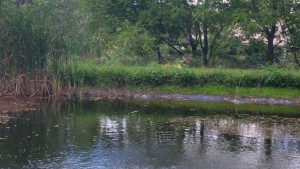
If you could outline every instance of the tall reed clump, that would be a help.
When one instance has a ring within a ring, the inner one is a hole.
[[[69,97],[69,98],[74,96],[74,89],[70,81],[63,82],[63,79],[61,79],[52,72],[47,71],[43,70],[42,71],[38,71],[24,74],[20,74],[13,77],[9,76],[2,76],[0,80],[0,96],[4,97],[5,96],[13,96],[34,97]]]
[[[83,82],[81,74],[75,71],[73,65],[64,63],[63,66],[59,66],[57,70],[53,69],[52,65],[48,65],[43,68],[33,70],[29,72],[23,73],[11,73],[7,72],[1,73],[0,80],[0,97],[12,96],[31,97],[63,97],[72,98],[77,97],[77,93],[76,88],[78,86]]]
[[[39,12],[34,7],[29,5],[17,6],[8,1],[4,1],[0,7],[0,87],[0,97],[9,95],[30,97],[31,96],[45,97],[58,96],[65,96],[70,97],[74,95],[74,87],[71,82],[70,78],[61,73],[60,66],[68,63],[60,56],[64,56],[59,50],[62,42],[58,39],[53,39],[47,25],[44,24],[39,17]]]
[[[1,41],[0,49],[1,69],[1,73],[5,72],[12,74],[21,74],[25,72],[29,72],[35,69],[40,69],[44,67],[46,63],[46,56],[48,49],[47,38],[43,31],[45,31],[41,28],[33,26],[33,21],[22,13],[21,9],[18,10],[9,6],[6,7],[8,8],[1,12],[0,27],[0,43]],[[10,9],[11,12],[4,12]]]

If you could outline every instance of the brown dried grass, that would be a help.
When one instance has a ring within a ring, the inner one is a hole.
[[[38,72],[30,73],[17,75],[15,76],[11,76],[7,75],[0,77],[0,98],[13,96],[24,97],[45,97],[49,98],[54,97],[64,97],[71,98],[75,96],[75,87],[71,83],[71,81],[67,78],[63,78],[56,76],[49,72],[40,71]]]

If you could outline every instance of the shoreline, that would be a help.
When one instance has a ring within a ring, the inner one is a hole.
[[[257,97],[244,97],[222,96],[213,95],[195,94],[196,95],[188,94],[176,94],[161,92],[153,91],[155,92],[144,92],[132,90],[117,89],[99,88],[95,88],[91,89],[83,89],[82,99],[87,100],[115,99],[132,99],[153,100],[157,99],[174,100],[188,100],[192,101],[213,102],[227,102],[235,104],[251,104],[274,105],[293,105],[300,106],[300,99],[283,99],[279,98]]]
[[[28,98],[14,96],[6,97],[0,97],[0,124],[4,124],[8,122],[10,118],[11,118],[9,114],[13,113],[26,112],[34,111],[39,109],[41,105],[37,102],[40,100],[55,100],[59,101],[74,100],[94,101],[105,100],[138,100],[161,101],[165,100],[182,101],[192,101],[196,103],[201,103],[205,102],[210,103],[230,103],[236,105],[263,105],[270,106],[274,105],[279,106],[291,106],[300,107],[300,99],[282,99],[278,98],[256,97],[239,97],[225,96],[207,95],[197,94],[193,95],[189,94],[175,94],[163,92],[153,91],[149,92],[145,91],[125,89],[113,88],[82,88],[81,94],[83,94],[77,98],[53,97],[44,98],[46,97],[40,98],[36,97]]]
[[[260,97],[242,97],[221,95],[199,94],[183,94],[166,92],[162,92],[155,90],[151,91],[147,90],[141,90],[113,88],[99,88],[83,87],[78,98],[52,97],[34,97],[30,98],[14,96],[4,97],[0,97],[0,115],[6,114],[12,112],[32,111],[37,109],[39,105],[36,101],[40,99],[59,100],[88,100],[92,101],[103,100],[110,99],[108,100],[127,99],[155,100],[184,100],[188,101],[211,102],[225,102],[235,104],[248,104],[271,105],[296,106],[300,106],[300,99],[284,99],[280,98]]]

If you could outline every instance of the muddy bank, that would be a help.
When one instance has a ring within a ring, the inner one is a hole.
[[[236,104],[256,104],[277,105],[300,105],[300,100],[277,99],[275,98],[252,98],[230,97],[222,96],[202,95],[198,95],[176,94],[170,94],[155,92],[141,92],[133,91],[118,89],[83,89],[82,96],[83,99],[95,100],[106,99],[142,99],[146,100],[157,99],[166,99],[185,100],[198,101],[221,102],[230,102]]]

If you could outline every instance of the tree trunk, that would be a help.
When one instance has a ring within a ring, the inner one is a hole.
[[[157,60],[158,64],[162,64],[163,62],[163,58],[161,54],[160,49],[159,47],[156,48],[157,56]]]
[[[205,23],[203,26],[203,38],[204,38],[203,40],[204,42],[202,50],[203,58],[203,65],[206,67],[208,67],[208,52],[209,48],[208,44],[209,46],[208,41],[208,33],[207,26]]]
[[[293,53],[295,62],[300,68],[300,62],[297,58],[297,51],[294,51]]]
[[[268,42],[267,49],[267,59],[270,64],[273,64],[275,56],[274,55],[274,41],[276,29],[276,27],[274,24],[269,32],[269,30],[266,30],[267,38],[267,44]]]
[[[194,39],[192,33],[192,31],[190,27],[188,27],[187,30],[188,38],[192,51],[193,56],[196,58],[198,56],[197,47],[198,45],[197,40]]]
[[[191,34],[189,34],[189,42],[191,46],[193,56],[196,58],[198,55],[197,48],[197,44],[193,38]]]

